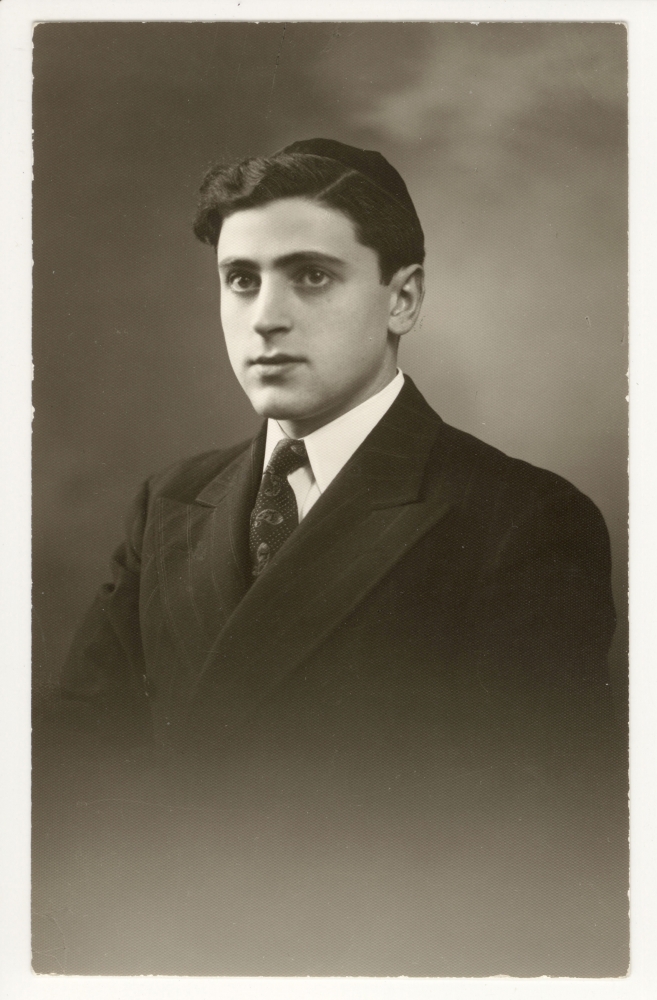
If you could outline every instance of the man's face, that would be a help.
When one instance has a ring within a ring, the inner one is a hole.
[[[342,213],[301,198],[289,198],[234,213],[223,222],[218,247],[218,259],[221,282],[221,318],[231,365],[258,415],[280,419],[288,433],[301,437],[346,412],[384,387],[396,374],[396,337],[389,334],[389,317],[393,298],[390,286],[381,285],[377,253],[357,241],[352,222]]]

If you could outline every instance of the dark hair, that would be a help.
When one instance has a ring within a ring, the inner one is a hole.
[[[303,197],[340,211],[354,223],[357,240],[377,253],[382,284],[388,284],[397,270],[414,263],[422,264],[424,260],[424,235],[412,202],[405,204],[362,172],[329,157],[297,152],[281,152],[267,158],[254,157],[230,165],[219,164],[208,170],[201,187],[197,212],[193,228],[198,239],[216,248],[223,220],[238,211],[267,204],[273,201],[293,197]]]

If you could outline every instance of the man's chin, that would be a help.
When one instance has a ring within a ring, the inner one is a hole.
[[[251,399],[251,404],[256,413],[265,420],[302,420],[307,419],[307,415],[303,408],[287,405],[283,402],[279,401],[264,401],[260,399],[256,400]]]
[[[312,406],[308,404],[304,405],[304,401],[298,398],[291,398],[292,394],[279,391],[267,387],[247,392],[251,404],[256,413],[265,419],[286,420],[301,420],[306,419],[312,415]]]

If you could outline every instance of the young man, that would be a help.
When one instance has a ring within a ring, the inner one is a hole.
[[[423,233],[404,181],[380,154],[320,138],[295,143],[273,156],[211,170],[202,187],[195,233],[217,251],[223,328],[234,372],[264,424],[254,442],[189,460],[147,481],[128,521],[127,539],[114,558],[114,583],[101,591],[74,644],[62,681],[63,695],[126,747],[145,735],[171,756],[188,795],[220,815],[230,870],[241,872],[240,903],[210,911],[197,905],[197,936],[221,925],[220,912],[249,927],[236,946],[226,928],[200,971],[284,974],[621,975],[627,966],[623,908],[622,761],[614,731],[605,661],[614,626],[607,531],[596,507],[564,479],[509,457],[442,422],[397,365],[398,341],[412,330],[423,300]],[[218,879],[213,898],[225,900],[226,883]]]

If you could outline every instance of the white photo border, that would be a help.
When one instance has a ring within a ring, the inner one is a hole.
[[[4,671],[0,726],[3,818],[1,847],[0,998],[126,998],[215,997],[356,998],[360,1000],[415,997],[622,998],[649,997],[657,986],[657,930],[653,900],[657,898],[657,864],[654,851],[657,786],[652,719],[657,703],[657,650],[654,636],[656,547],[652,510],[657,489],[655,462],[657,431],[657,346],[652,330],[657,304],[651,251],[653,234],[657,229],[655,186],[657,4],[650,0],[403,0],[316,0],[312,5],[294,0],[0,0],[0,133],[3,147],[0,162],[0,310],[0,446],[5,472],[0,485],[3,515],[0,521],[0,623]],[[37,976],[30,971],[29,779],[30,637],[30,567],[31,279],[31,31],[38,21],[230,21],[247,21],[621,21],[628,25],[630,81],[630,184],[631,588],[632,965],[628,977],[614,980],[523,979],[237,979]]]

